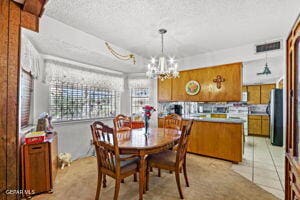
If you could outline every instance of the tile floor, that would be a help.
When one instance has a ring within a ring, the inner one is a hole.
[[[265,190],[273,194],[279,198],[284,200],[284,147],[271,146],[269,138],[258,137],[252,136],[246,136],[245,148],[243,158],[243,162],[238,164],[233,164],[232,167],[233,170],[238,173],[250,180]]]

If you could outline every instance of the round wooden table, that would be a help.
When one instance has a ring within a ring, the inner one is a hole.
[[[127,154],[136,155],[140,157],[139,180],[139,200],[143,199],[144,188],[145,182],[145,159],[146,155],[160,152],[171,148],[179,142],[181,131],[176,130],[172,129],[156,128],[149,128],[149,134],[145,136],[145,128],[139,129],[133,129],[130,131],[117,132],[119,151],[120,149],[120,154]]]

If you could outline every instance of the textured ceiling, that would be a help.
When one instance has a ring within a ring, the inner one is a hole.
[[[50,0],[47,5],[45,14],[50,17],[128,50],[148,58],[159,53],[160,49],[160,38],[157,32],[158,28],[166,28],[168,31],[165,41],[165,51],[172,55],[179,57],[191,56],[205,52],[228,48],[236,46],[269,40],[283,37],[290,29],[299,12],[300,4],[300,0],[189,0],[90,0]]]
[[[137,65],[133,65],[131,61],[121,61],[117,59],[110,57],[105,56],[100,52],[94,51],[85,47],[76,45],[76,44],[61,40],[56,37],[50,36],[46,34],[42,33],[37,34],[31,31],[23,30],[24,33],[37,49],[41,53],[46,55],[50,55],[66,59],[104,68],[125,73],[132,72],[132,71],[137,72],[141,72],[145,71],[145,66]]]

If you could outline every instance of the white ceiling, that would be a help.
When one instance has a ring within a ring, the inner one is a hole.
[[[157,32],[158,28],[165,28],[169,31],[166,36],[165,47],[165,51],[180,58],[217,50],[224,49],[246,44],[263,42],[267,40],[285,37],[299,13],[300,4],[300,0],[189,0],[95,0],[50,0],[47,5],[45,14],[50,17],[123,48],[142,56],[148,58],[159,53],[160,49],[160,38]]]

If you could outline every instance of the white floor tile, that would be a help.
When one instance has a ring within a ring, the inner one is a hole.
[[[275,188],[273,189],[283,190],[281,183],[279,180],[280,179],[272,178],[271,178],[267,176],[263,176],[254,174],[253,181],[254,183],[268,187]]]
[[[272,188],[261,185],[259,185],[261,188],[269,192],[278,198],[282,200],[284,200],[284,192],[281,190],[279,190]]]
[[[244,152],[243,157],[243,161],[237,165],[232,165],[232,169],[236,172],[257,184],[266,190],[272,193],[279,198],[283,198],[284,180],[284,150],[282,147],[272,146],[269,139],[267,138],[251,136],[247,136],[246,139]]]

